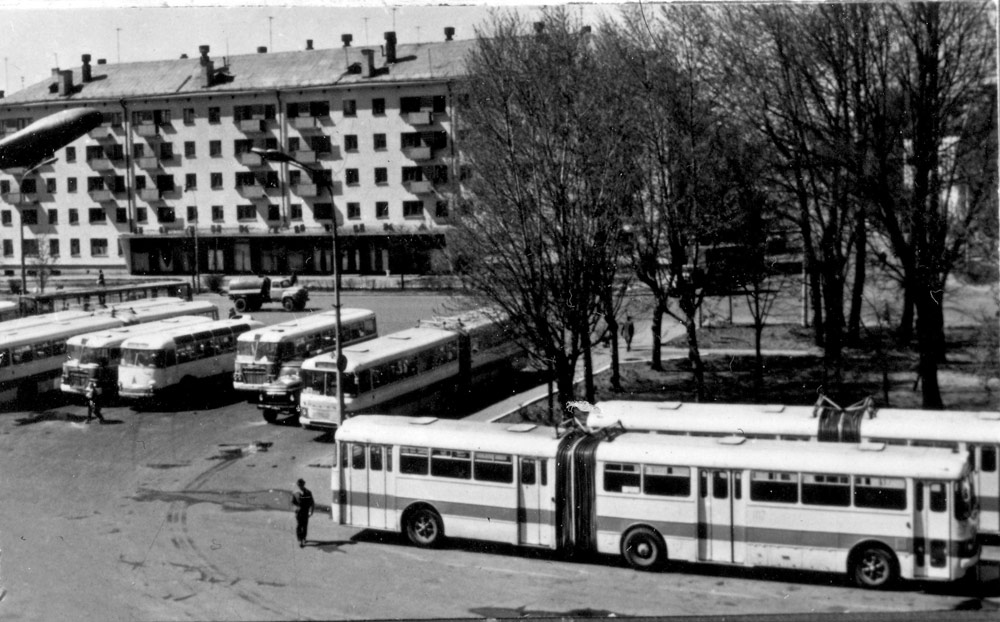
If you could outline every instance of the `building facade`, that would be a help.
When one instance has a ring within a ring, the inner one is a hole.
[[[7,135],[46,115],[74,106],[101,110],[105,123],[53,155],[57,158],[31,171],[0,171],[0,270],[12,277],[26,264],[29,273],[43,265],[65,274],[94,269],[125,269],[140,276],[215,273],[329,274],[332,270],[332,227],[337,225],[343,274],[426,273],[435,265],[460,181],[455,131],[464,59],[474,41],[453,41],[450,27],[441,42],[399,45],[391,31],[379,48],[354,48],[345,34],[343,48],[313,49],[311,40],[302,51],[245,55],[212,59],[209,46],[201,46],[198,58],[110,65],[84,54],[82,67],[53,71],[52,78],[0,99],[0,132]],[[278,150],[296,161],[284,164],[254,150]]]

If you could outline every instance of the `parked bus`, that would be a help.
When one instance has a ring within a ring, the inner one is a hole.
[[[192,285],[184,281],[158,281],[135,283],[122,285],[102,286],[83,288],[60,289],[42,293],[20,295],[19,300],[20,312],[22,316],[48,313],[72,309],[92,310],[105,306],[150,298],[177,297],[192,301]]]
[[[176,328],[185,328],[218,320],[217,308],[212,304],[212,312],[204,310],[200,313],[192,313],[148,323],[128,326],[74,336],[67,340],[66,360],[63,364],[60,388],[63,392],[82,396],[91,381],[95,381],[106,396],[114,395],[117,390],[118,378],[117,373],[119,361],[121,357],[121,343],[134,336],[143,336]],[[183,305],[198,305],[202,303],[192,302]]]
[[[17,328],[0,330],[0,403],[16,399],[25,402],[42,393],[60,388],[62,366],[67,351],[66,341],[76,335],[154,321],[191,313],[208,313],[217,307],[206,302],[187,303],[171,298],[172,304],[135,302],[123,307],[115,307],[101,314],[85,313],[81,318],[74,310],[40,317],[46,319],[42,324],[27,318],[21,318],[10,323],[24,324]],[[66,319],[53,319],[55,315]]]
[[[10,332],[36,326],[44,326],[54,322],[101,315],[119,316],[125,318],[135,314],[138,310],[150,307],[162,307],[168,305],[180,304],[186,301],[180,298],[169,297],[167,298],[147,299],[113,305],[97,309],[85,310],[80,308],[35,315],[29,315],[0,322],[0,332]]]
[[[586,415],[587,426],[599,428],[619,423],[629,431],[651,431],[672,434],[723,436],[734,434],[755,438],[812,441],[853,442],[868,441],[899,445],[931,446],[947,448],[966,456],[973,470],[982,505],[979,534],[987,542],[1000,542],[1000,470],[997,463],[1000,450],[1000,412],[936,411],[912,409],[875,408],[870,399],[843,409],[824,397],[814,406],[800,406],[624,401],[601,402]]]
[[[442,323],[441,327],[419,326],[344,348],[343,391],[344,417],[338,412],[336,374],[337,362],[331,353],[305,360],[301,370],[303,387],[300,402],[300,422],[307,427],[330,427],[338,425],[343,418],[364,412],[383,411],[405,404],[413,406],[420,397],[434,394],[446,387],[467,391],[503,365],[512,366],[521,358],[521,348],[511,346],[511,341],[507,333],[501,330],[502,321],[483,315],[462,325]]]
[[[7,321],[19,317],[18,304],[12,301],[0,301],[0,322]]]
[[[121,344],[121,357],[118,370],[118,383],[119,395],[124,398],[160,398],[166,396],[174,387],[184,387],[197,381],[231,376],[234,365],[238,337],[245,332],[262,327],[262,323],[246,316],[185,328],[180,328],[149,335],[131,337]]]
[[[293,320],[265,327],[245,333],[239,337],[232,384],[236,390],[257,392],[259,406],[267,422],[273,422],[279,414],[297,412],[300,390],[299,369],[304,359],[335,350],[338,332],[336,309],[312,314]],[[372,339],[377,336],[377,326],[374,312],[364,309],[344,308],[340,314],[343,328],[340,332],[344,346]]]
[[[884,588],[899,578],[949,582],[960,578],[978,562],[977,501],[968,463],[944,449],[873,444],[811,444],[747,439],[742,437],[698,438],[636,433],[588,434],[574,429],[563,434],[532,424],[505,424],[372,415],[348,419],[339,427],[331,481],[333,522],[356,527],[403,532],[416,546],[435,546],[446,536],[560,550],[620,555],[637,570],[656,569],[669,560],[845,573],[861,587]]]

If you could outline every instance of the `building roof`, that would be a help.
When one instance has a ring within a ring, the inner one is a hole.
[[[209,55],[215,66],[216,75],[227,76],[208,88],[202,87],[199,78],[201,70],[199,57],[115,64],[91,64],[92,80],[85,84],[82,79],[82,67],[72,68],[73,93],[62,97],[53,86],[58,78],[54,76],[29,86],[0,100],[0,105],[65,102],[82,102],[171,95],[219,93],[359,84],[405,82],[448,79],[464,76],[465,57],[475,44],[475,39],[396,45],[396,63],[388,66],[379,46],[355,47],[249,54],[226,57]],[[364,68],[363,49],[375,49],[376,76],[365,78],[362,73],[348,73],[348,66],[357,62]]]

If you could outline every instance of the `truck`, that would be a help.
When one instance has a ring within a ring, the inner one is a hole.
[[[284,309],[290,311],[304,309],[309,297],[308,290],[304,287],[297,285],[297,280],[294,274],[291,278],[279,281],[277,289],[273,288],[270,277],[248,276],[233,277],[228,284],[227,295],[232,302],[235,310],[240,313],[260,310],[263,304],[279,301]]]

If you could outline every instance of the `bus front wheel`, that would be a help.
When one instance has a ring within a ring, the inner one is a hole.
[[[293,311],[296,307],[295,302],[291,297],[282,299],[282,305],[285,311]]]
[[[622,541],[622,554],[630,566],[638,570],[655,570],[662,567],[666,559],[666,548],[661,538],[651,529],[644,527],[639,527],[629,532]]]
[[[276,422],[278,417],[278,411],[273,409],[262,409],[263,419],[268,423],[272,424]]]
[[[898,576],[898,566],[894,556],[882,547],[877,545],[865,545],[856,550],[852,558],[850,573],[854,583],[860,587],[871,589],[884,589],[894,584]]]
[[[435,511],[425,508],[420,508],[409,514],[406,523],[406,532],[410,541],[417,546],[428,548],[437,546],[443,537],[443,528],[441,519]]]

